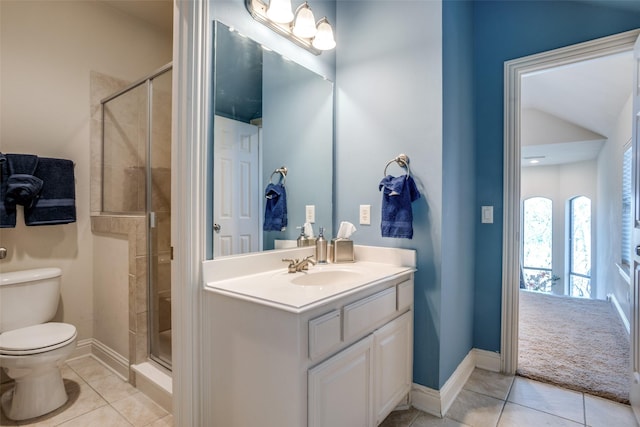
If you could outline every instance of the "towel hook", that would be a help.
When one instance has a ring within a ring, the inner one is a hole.
[[[282,166],[282,167],[275,169],[272,173],[269,180],[273,185],[272,179],[275,174],[280,174],[281,176],[279,182],[281,182],[284,186],[286,179],[286,177],[288,170],[285,166]]]
[[[388,166],[394,162],[395,162],[401,167],[407,170],[407,176],[410,176],[411,174],[409,163],[410,163],[409,157],[406,155],[401,153],[396,157],[388,162],[385,167],[384,172],[384,176],[387,176],[387,170]]]

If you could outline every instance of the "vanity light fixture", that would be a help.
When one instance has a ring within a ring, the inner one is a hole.
[[[266,11],[266,16],[272,21],[276,23],[283,24],[287,24],[293,21],[294,17],[292,10],[291,0],[270,0],[269,4]]]
[[[316,55],[321,54],[323,50],[332,50],[336,45],[333,33],[333,29],[325,16],[317,22],[307,2],[297,7],[295,14],[291,12],[291,0],[270,0],[268,5],[261,0],[245,0],[245,6],[254,19]]]
[[[295,18],[292,31],[294,35],[303,38],[310,39],[316,36],[317,31],[315,18],[312,11],[307,2],[305,2],[296,9]]]

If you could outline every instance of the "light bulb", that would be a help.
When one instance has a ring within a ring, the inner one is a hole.
[[[294,22],[293,32],[296,36],[309,39],[314,37],[317,32],[314,15],[307,2],[300,5],[296,11],[295,24]]]
[[[330,50],[336,47],[336,43],[334,39],[333,30],[326,17],[323,17],[317,24],[317,32],[315,37],[312,43],[313,47],[319,50]]]
[[[291,23],[289,22],[293,21],[294,16],[291,9],[291,0],[270,0],[270,2],[266,12],[267,17],[272,21],[277,23],[284,24]]]

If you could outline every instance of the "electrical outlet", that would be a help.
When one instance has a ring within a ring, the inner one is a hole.
[[[305,208],[305,214],[306,222],[313,223],[315,223],[315,205],[306,205]]]
[[[370,225],[371,221],[370,215],[371,205],[360,205],[359,222],[362,225]]]

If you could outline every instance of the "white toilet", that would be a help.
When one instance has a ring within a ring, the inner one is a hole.
[[[12,420],[23,420],[39,416],[52,411],[63,405],[68,399],[63,382],[60,367],[76,347],[77,335],[76,328],[72,325],[63,323],[49,322],[55,315],[58,307],[60,292],[61,272],[60,268],[43,268],[13,272],[0,273],[0,365],[9,377],[15,380],[15,387],[4,393],[0,399],[5,415]]]

